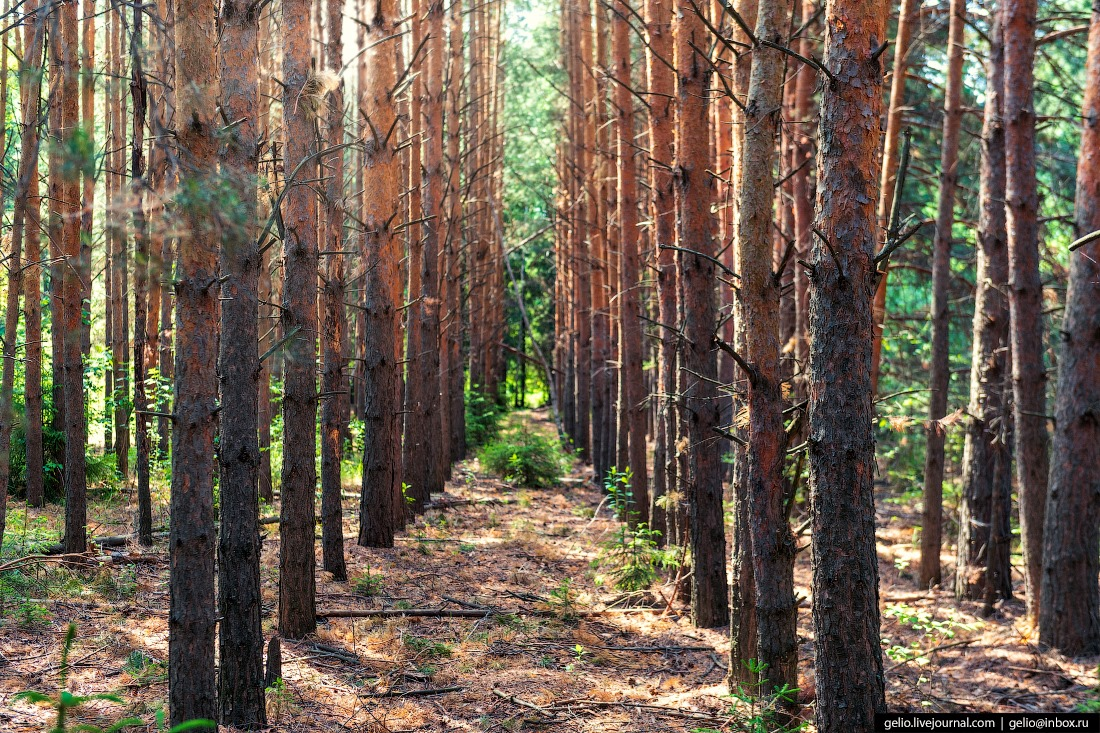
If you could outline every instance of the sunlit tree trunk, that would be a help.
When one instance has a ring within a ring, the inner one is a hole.
[[[82,281],[80,230],[80,161],[68,160],[61,176],[60,201],[62,251],[66,259],[63,289],[63,318],[59,325],[63,330],[63,370],[65,409],[64,419],[65,437],[65,481],[66,497],[64,545],[66,552],[85,552],[87,545],[87,521],[85,456],[86,442],[82,348],[84,287]],[[78,29],[75,2],[60,5],[62,44],[62,99],[59,131],[62,144],[71,141],[79,124],[79,94]]]
[[[634,139],[634,97],[631,87],[631,30],[627,19],[632,12],[626,0],[621,0],[612,21],[612,74],[614,78],[615,133],[617,137],[618,183],[619,189],[618,208],[621,261],[619,285],[620,347],[620,413],[627,426],[629,453],[620,456],[620,462],[629,467],[632,475],[632,511],[636,513],[635,521],[649,523],[649,508],[646,433],[645,393],[642,366],[642,339],[638,226],[636,149]]]
[[[1035,155],[1035,114],[1033,102],[1036,0],[1007,0],[1004,11],[1005,79],[1004,115],[1005,124],[1007,229],[1008,233],[1010,333],[1014,402],[1015,456],[1028,619],[1038,619],[1042,566],[1043,527],[1047,496],[1049,462],[1042,309],[1043,297],[1039,268],[1038,233],[1038,203]]]
[[[877,215],[880,228],[886,228],[893,203],[893,198],[900,160],[899,147],[905,111],[905,89],[912,33],[920,5],[919,0],[899,0],[897,30],[893,45],[894,55],[889,103],[887,109],[887,124],[883,148],[881,183],[879,190]],[[872,351],[872,391],[877,393],[881,360],[881,350],[886,309],[886,300],[888,277],[888,263],[881,263],[881,270],[884,274],[879,278],[873,301],[874,335]]]
[[[422,180],[424,188],[420,216],[423,220],[422,298],[419,356],[420,364],[413,367],[423,380],[422,390],[424,411],[423,459],[427,465],[426,488],[429,494],[443,491],[445,470],[449,455],[448,436],[444,435],[441,416],[440,361],[440,252],[444,228],[443,217],[444,170],[443,165],[444,57],[446,50],[444,34],[444,0],[427,0],[427,43],[421,92],[423,96],[421,106],[423,133],[422,169],[412,173]]]
[[[344,303],[344,200],[344,151],[338,148],[344,138],[344,97],[342,80],[328,97],[327,145],[336,150],[328,159],[326,195],[326,234],[322,248],[326,252],[321,299],[323,315],[321,337],[323,358],[321,388],[321,420],[322,559],[324,568],[339,582],[348,579],[344,555],[341,489],[342,419],[349,396],[344,370],[347,335],[347,321]],[[338,75],[343,64],[342,22],[343,0],[328,0],[327,64],[329,72]]]
[[[716,388],[717,366],[713,345],[716,323],[713,258],[716,251],[711,207],[715,194],[713,179],[708,171],[710,147],[697,142],[708,140],[708,90],[710,67],[699,49],[707,48],[708,34],[690,2],[680,2],[674,25],[678,107],[679,112],[676,141],[676,175],[680,246],[700,254],[679,253],[683,299],[682,304],[684,340],[681,355],[682,410],[686,431],[689,472],[683,479],[690,508],[690,538],[693,566],[691,602],[692,622],[699,627],[725,626],[729,621],[724,522],[722,502],[722,469],[716,437],[720,407]]]
[[[405,510],[401,487],[400,350],[398,307],[402,291],[399,272],[402,245],[399,227],[400,161],[394,149],[398,142],[396,102],[390,94],[398,75],[399,41],[392,38],[398,31],[398,8],[395,0],[372,0],[367,9],[368,66],[373,70],[368,88],[363,90],[360,102],[365,123],[363,218],[367,272],[363,299],[366,315],[364,432],[371,437],[365,444],[358,544],[368,547],[392,547],[394,532],[403,525]]]
[[[751,548],[749,501],[745,479],[748,452],[735,442],[732,446],[734,459],[733,471],[734,519],[731,529],[731,580],[730,591],[731,653],[729,679],[735,690],[738,684],[755,684],[758,680],[750,661],[756,658],[757,634],[755,588]],[[733,39],[747,47],[733,62],[732,90],[742,105],[735,105],[733,116],[731,174],[733,180],[740,182],[744,165],[745,113],[741,110],[747,100],[754,51],[747,36],[739,26],[735,24]],[[732,337],[734,349],[743,349],[746,340],[745,321],[740,298],[735,297],[732,304],[733,312],[724,334]],[[740,0],[737,5],[739,14],[750,27],[757,25],[758,0]],[[736,380],[733,384],[743,394],[746,390],[744,373],[729,369],[729,376]],[[739,264],[736,226],[732,232],[734,239],[730,244],[736,268]],[[743,398],[739,397],[732,402],[731,411],[735,417],[744,407]],[[735,433],[744,433],[741,422],[735,418],[729,429]],[[738,197],[733,195],[734,219],[738,217]]]
[[[816,722],[820,733],[868,733],[874,729],[874,713],[885,712],[883,669],[879,636],[878,573],[874,518],[874,448],[871,367],[873,338],[872,297],[877,283],[873,258],[878,238],[874,205],[878,185],[882,72],[881,62],[871,56],[885,42],[886,8],[876,0],[828,0],[825,11],[824,65],[834,77],[823,82],[818,163],[817,221],[821,232],[811,254],[809,451],[812,521],[813,616],[815,640]]]

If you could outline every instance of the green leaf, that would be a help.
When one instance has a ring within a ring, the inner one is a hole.
[[[197,719],[184,722],[172,727],[167,733],[181,733],[184,731],[197,730],[216,729],[216,723],[208,719]]]
[[[40,692],[31,690],[18,693],[13,696],[13,699],[20,700],[24,700],[31,703],[48,702],[52,702],[52,698],[45,694]]]

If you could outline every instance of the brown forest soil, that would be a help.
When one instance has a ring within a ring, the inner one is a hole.
[[[666,603],[674,595],[673,582],[630,596],[597,585],[591,563],[618,525],[579,465],[556,489],[520,489],[482,474],[475,459],[456,466],[444,497],[401,536],[392,551],[355,546],[357,501],[345,500],[345,533],[350,583],[336,583],[320,573],[318,608],[461,608],[471,605],[513,610],[518,615],[489,618],[340,618],[321,623],[314,639],[283,643],[285,691],[268,697],[272,731],[631,731],[735,730],[753,711],[730,698],[725,684],[727,631],[692,629],[682,602]],[[920,517],[914,508],[879,501],[879,544],[884,634],[890,646],[915,650],[885,657],[889,708],[916,711],[1059,711],[1097,697],[1096,659],[1070,660],[1040,652],[1022,623],[1020,602],[1004,603],[992,619],[981,619],[979,604],[957,604],[948,591],[918,592],[905,567],[917,559],[911,523]],[[56,692],[60,644],[68,621],[79,625],[70,690],[78,694],[117,692],[128,704],[94,703],[79,719],[101,725],[130,713],[151,721],[168,694],[159,666],[140,672],[126,662],[136,650],[160,662],[167,657],[167,565],[164,539],[149,553],[134,546],[112,550],[142,556],[138,564],[108,563],[96,569],[72,571],[41,564],[29,570],[31,603],[6,597],[0,637],[0,731],[39,731],[49,727],[50,710],[11,698],[22,689]],[[809,552],[798,558],[796,586],[802,600],[800,616],[802,701],[813,701]],[[269,637],[276,625],[278,531],[274,524],[264,526],[264,631]],[[92,504],[92,536],[122,534],[130,527],[126,496]],[[57,506],[30,515],[42,532],[61,525]],[[569,611],[651,605],[651,610],[572,617]],[[515,416],[548,433],[554,430],[543,412]],[[8,533],[22,531],[13,520]],[[163,507],[154,520],[164,522]]]

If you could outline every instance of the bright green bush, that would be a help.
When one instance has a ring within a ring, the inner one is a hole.
[[[555,441],[523,429],[517,434],[499,442],[491,443],[483,448],[479,454],[481,465],[488,470],[510,482],[527,487],[543,487],[552,485],[561,477],[564,463],[561,449]]]

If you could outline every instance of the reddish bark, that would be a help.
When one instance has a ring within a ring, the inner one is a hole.
[[[716,388],[717,364],[713,345],[716,322],[713,257],[715,253],[714,224],[711,208],[715,194],[713,178],[708,172],[710,147],[692,142],[708,139],[708,87],[711,69],[699,50],[707,47],[708,37],[703,24],[690,2],[680,2],[674,26],[679,114],[675,165],[680,245],[703,255],[680,253],[681,304],[684,339],[681,355],[681,391],[689,470],[684,478],[690,514],[690,539],[693,562],[691,609],[693,624],[703,627],[723,626],[729,622],[724,523],[722,501],[722,467],[715,432],[719,418],[719,402]]]
[[[366,316],[364,430],[372,439],[365,441],[358,544],[369,547],[392,547],[394,531],[403,525],[405,513],[401,476],[400,368],[399,306],[402,289],[399,274],[402,241],[394,226],[399,220],[398,203],[401,185],[400,160],[395,152],[397,115],[396,105],[389,93],[397,79],[399,42],[388,40],[398,32],[398,12],[395,0],[376,0],[369,6],[367,18],[370,68],[374,69],[369,89],[363,90],[360,102],[366,129],[363,213],[367,276],[364,286],[364,304]]]
[[[1045,390],[1047,380],[1044,362],[1042,285],[1039,270],[1038,233],[1038,204],[1035,155],[1035,116],[1033,100],[1036,0],[1006,0],[1004,11],[1006,194],[1009,267],[1009,302],[1011,322],[1011,350],[1014,402],[1016,473],[1020,504],[1020,518],[1028,617],[1033,620],[1039,618],[1043,533],[1049,464]]]
[[[873,259],[878,239],[874,206],[879,160],[882,66],[873,56],[886,39],[885,4],[871,0],[828,0],[825,11],[824,65],[836,80],[822,83],[817,217],[822,235],[813,247],[810,304],[809,443],[811,502],[814,508],[812,527],[813,605],[817,729],[823,733],[871,732],[875,713],[885,712],[882,654],[879,640],[878,567],[875,542],[873,413],[871,379],[873,333],[872,298],[877,281]]]
[[[628,466],[632,475],[633,522],[649,523],[649,496],[647,463],[645,393],[642,365],[642,342],[637,190],[637,176],[631,68],[631,30],[627,18],[632,13],[626,0],[621,0],[622,7],[616,9],[612,22],[614,97],[618,174],[618,208],[620,257],[619,306],[620,415],[625,424],[628,437],[628,453],[620,455],[620,465]],[[703,127],[695,132],[706,132],[706,123],[704,119]]]
[[[64,333],[62,355],[63,370],[65,453],[65,479],[66,499],[64,544],[66,552],[84,552],[87,546],[86,505],[87,484],[85,468],[86,431],[84,416],[84,395],[82,350],[84,286],[82,280],[80,232],[80,166],[68,161],[61,174],[59,211],[61,218],[61,244],[66,260],[63,288],[63,317],[60,323]],[[70,140],[79,125],[79,94],[78,30],[75,3],[60,5],[62,56],[60,134],[64,142]]]

